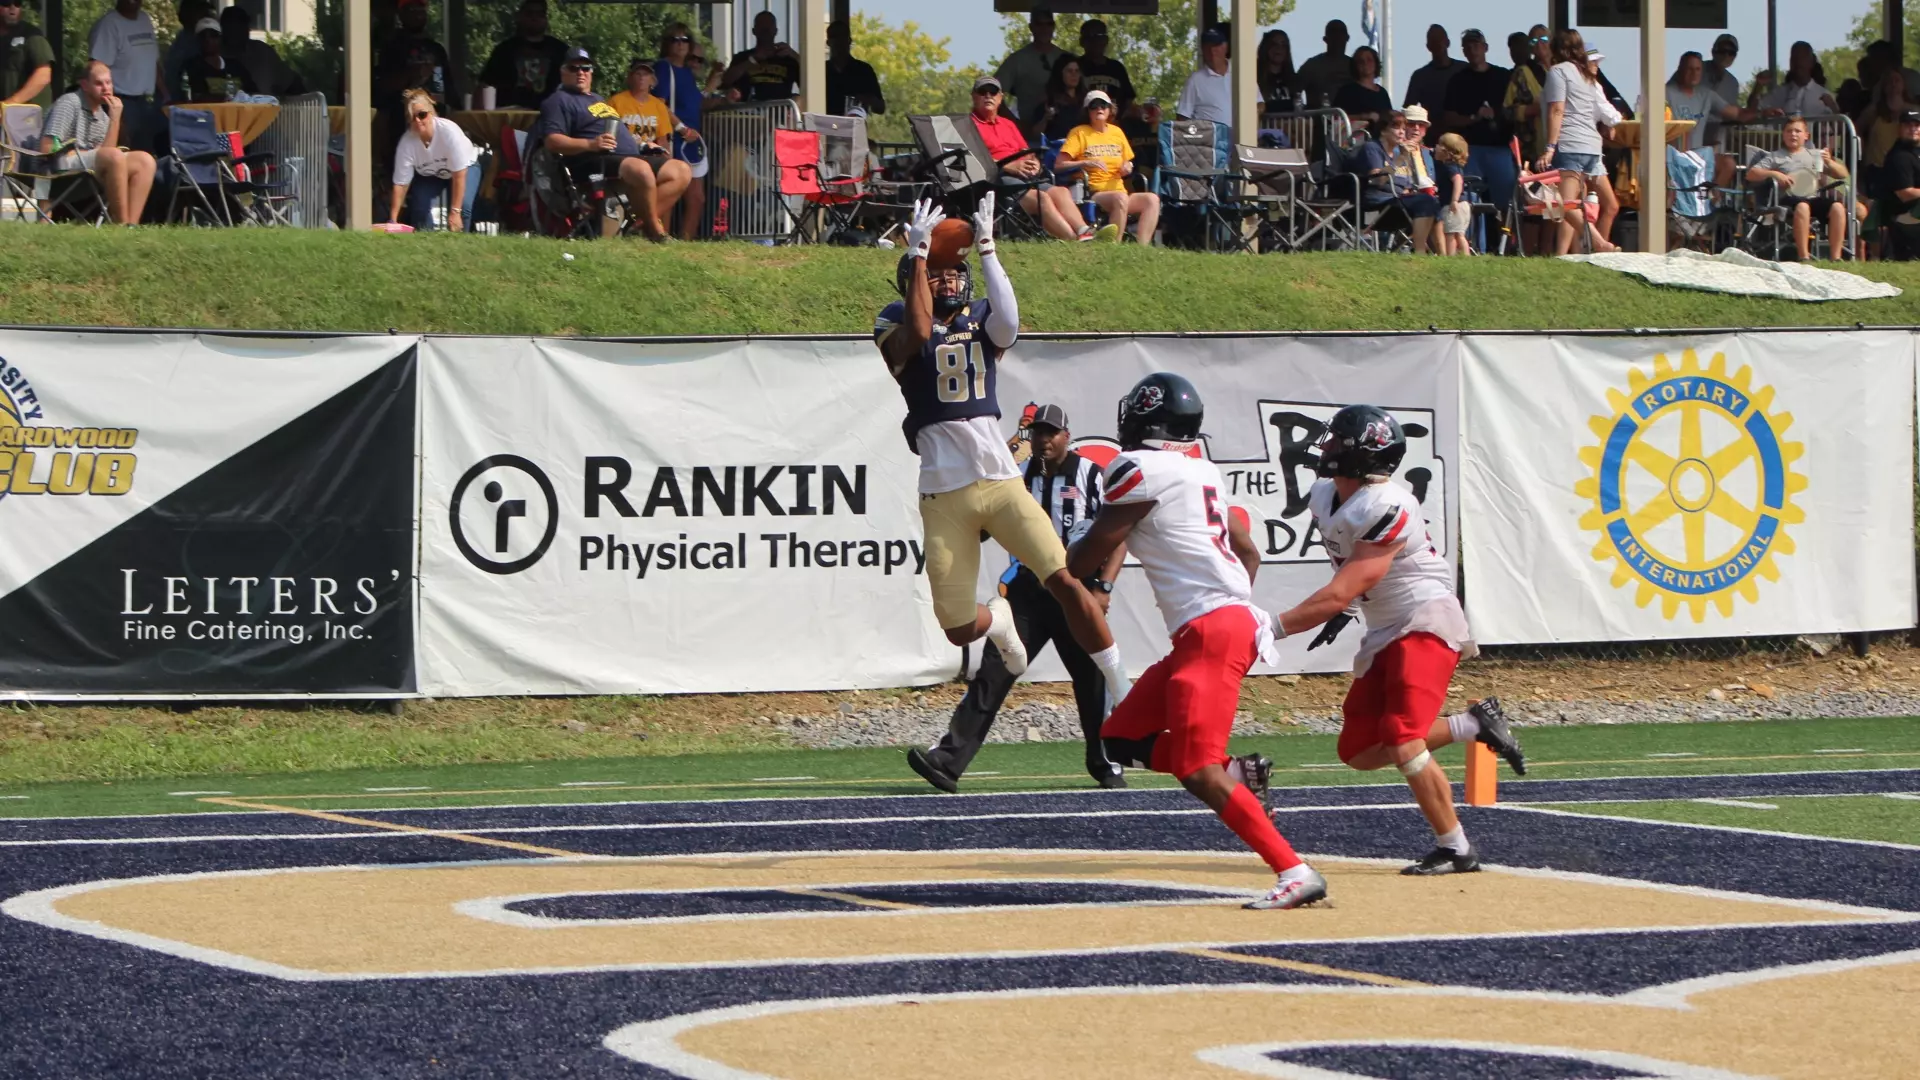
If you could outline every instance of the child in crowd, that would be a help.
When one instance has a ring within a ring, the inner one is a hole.
[[[1467,234],[1472,221],[1471,206],[1464,197],[1464,169],[1468,155],[1468,147],[1461,135],[1449,133],[1440,137],[1435,153],[1436,185],[1442,206],[1441,221],[1444,233],[1442,251],[1446,255],[1465,255],[1469,253]]]

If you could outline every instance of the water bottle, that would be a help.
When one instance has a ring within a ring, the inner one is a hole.
[[[713,236],[717,239],[725,238],[728,234],[729,199],[723,195],[718,201],[713,223]]]
[[[431,93],[437,97],[443,97],[445,88],[443,67],[436,65],[433,70],[432,77],[428,88]]]

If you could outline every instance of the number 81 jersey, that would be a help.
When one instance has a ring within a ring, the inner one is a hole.
[[[984,326],[991,308],[988,300],[980,297],[943,325],[936,321],[931,335],[918,354],[901,369],[894,372],[909,411],[902,426],[910,447],[919,452],[916,437],[921,429],[939,422],[1001,416],[997,400],[996,366],[1003,350],[991,340]],[[904,301],[895,301],[877,315],[874,333],[876,343],[881,343],[906,319]]]
[[[1232,552],[1227,525],[1228,506],[1221,474],[1214,463],[1173,450],[1144,449],[1120,453],[1105,471],[1105,505],[1151,502],[1154,507],[1136,524],[1127,541],[1129,552],[1138,559],[1152,587],[1170,635],[1192,620],[1231,604],[1251,605],[1253,586],[1244,566]]]

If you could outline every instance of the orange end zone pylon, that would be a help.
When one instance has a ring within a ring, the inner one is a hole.
[[[1476,740],[1469,743],[1466,748],[1465,801],[1469,806],[1491,806],[1497,802],[1497,772],[1498,760],[1491,747]]]

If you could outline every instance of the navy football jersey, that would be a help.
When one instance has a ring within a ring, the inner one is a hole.
[[[915,440],[920,429],[935,423],[1001,415],[997,401],[997,363],[1004,351],[989,338],[984,325],[991,308],[989,300],[981,297],[944,325],[935,321],[930,338],[896,376],[908,410],[902,427],[909,444],[918,452]],[[874,334],[876,343],[882,342],[905,319],[905,302],[896,300],[876,316]]]

